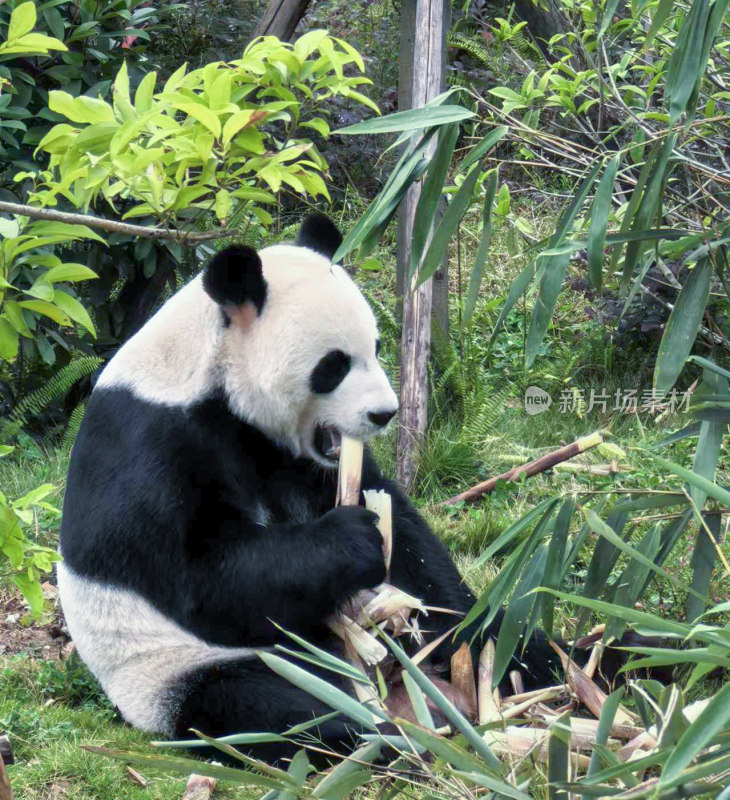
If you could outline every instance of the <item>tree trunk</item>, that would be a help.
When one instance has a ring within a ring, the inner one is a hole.
[[[430,351],[433,280],[429,279],[416,289],[413,284],[407,286],[402,278],[404,292],[403,305],[401,360],[400,424],[397,451],[397,477],[407,491],[412,487],[416,471],[418,446],[427,430],[428,381],[427,368]],[[408,78],[410,107],[418,109],[441,92],[445,69],[445,51],[444,0],[404,0],[402,21],[403,29],[401,53],[401,78]],[[415,212],[421,190],[421,181],[410,187],[404,200],[400,220],[402,231],[400,237],[399,269],[402,276],[407,275]]]
[[[272,35],[283,41],[289,41],[294,33],[298,24],[308,9],[311,0],[271,0],[253,34],[253,37]]]

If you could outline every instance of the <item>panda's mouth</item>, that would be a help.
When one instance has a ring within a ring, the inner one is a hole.
[[[339,458],[342,438],[341,433],[335,428],[331,426],[316,426],[314,437],[314,447],[317,453],[324,459],[332,464],[336,463]]]

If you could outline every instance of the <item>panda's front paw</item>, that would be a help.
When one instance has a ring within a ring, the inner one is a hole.
[[[333,549],[339,558],[334,558],[336,570],[334,577],[343,594],[349,595],[361,589],[374,587],[384,580],[386,571],[383,550],[383,539],[377,527],[378,518],[376,514],[362,507],[356,506],[339,506],[320,518],[320,523],[332,538]]]

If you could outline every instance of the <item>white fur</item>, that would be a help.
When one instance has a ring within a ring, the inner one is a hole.
[[[316,425],[328,425],[353,438],[367,439],[380,429],[368,419],[368,412],[396,411],[398,401],[375,355],[377,327],[374,315],[356,285],[342,268],[309,249],[288,245],[277,245],[260,251],[268,294],[261,315],[248,326],[234,324],[224,329],[219,309],[204,291],[199,276],[178,292],[113,358],[99,380],[98,387],[124,386],[149,402],[186,406],[200,400],[215,387],[223,386],[232,411],[296,453],[320,459],[312,444]],[[339,386],[327,395],[313,395],[308,381],[318,361],[330,351],[339,349],[351,356],[351,370]]]
[[[137,594],[92,581],[79,575],[61,561],[57,568],[59,594],[69,631],[80,656],[100,682],[110,699],[119,709],[125,720],[137,728],[167,735],[172,735],[168,692],[182,675],[197,667],[231,659],[254,656],[255,649],[212,646],[182,628],[161,613]]]

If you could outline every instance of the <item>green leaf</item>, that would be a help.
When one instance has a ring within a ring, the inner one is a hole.
[[[22,307],[48,317],[60,325],[67,326],[71,326],[71,320],[60,308],[53,304],[42,300],[24,300],[17,303]]]
[[[54,295],[54,304],[67,314],[69,318],[83,326],[92,336],[96,337],[95,327],[88,313],[82,304],[75,298],[67,294],[61,290],[57,290]]]
[[[730,682],[715,695],[693,723],[684,733],[672,750],[660,776],[659,785],[660,789],[673,786],[679,781],[682,772],[698,755],[703,749],[712,743],[713,739],[730,721]]]
[[[588,256],[589,272],[593,286],[600,290],[602,286],[602,277],[604,261],[604,251],[607,225],[609,219],[613,194],[613,189],[620,161],[620,156],[616,154],[609,162],[596,190],[592,208],[590,226],[588,236]]]
[[[498,167],[492,171],[486,187],[483,211],[483,221],[482,234],[475,258],[475,262],[471,274],[466,297],[462,321],[462,330],[467,326],[473,315],[476,306],[484,268],[491,240],[492,222],[492,214],[498,178]]]
[[[92,124],[102,122],[115,122],[112,108],[104,101],[83,96],[73,97],[68,93],[52,89],[49,93],[49,108],[57,113],[64,115],[73,122]]]
[[[704,491],[706,495],[715,499],[726,506],[730,508],[730,492],[714,483],[704,478],[696,473],[659,456],[649,453],[653,459],[667,468],[674,474],[691,484],[692,486],[697,487]]]
[[[233,114],[224,124],[222,132],[222,140],[223,144],[227,144],[242,130],[250,125],[254,125],[265,120],[267,115],[265,111],[253,109],[246,109]]]
[[[692,577],[691,587],[696,594],[688,594],[686,602],[686,620],[695,622],[704,612],[707,606],[695,595],[709,596],[710,584],[715,565],[718,555],[714,544],[708,534],[708,529],[716,543],[720,541],[722,530],[721,525],[722,519],[721,514],[714,512],[706,512],[702,514],[702,519],[707,528],[703,524],[699,526],[691,561]]]
[[[30,1],[18,5],[11,13],[9,25],[7,33],[7,41],[11,42],[30,32],[36,24],[36,10],[34,2]]]
[[[658,396],[663,396],[675,383],[691,351],[708,302],[713,270],[711,260],[706,256],[690,273],[679,294],[664,331],[657,355],[654,376],[654,389]]]
[[[6,361],[11,361],[15,359],[17,355],[19,346],[19,335],[15,328],[10,323],[7,319],[0,317],[0,358]]]
[[[570,258],[570,252],[562,255],[551,256],[546,260],[539,285],[538,296],[531,316],[525,349],[525,358],[528,368],[533,364],[548,328],[560,291]],[[552,247],[556,246],[564,237],[572,225],[593,183],[601,165],[599,161],[594,166],[575,195],[571,203],[561,217],[551,243]]]
[[[177,102],[173,104],[177,109],[185,113],[190,117],[200,122],[217,138],[221,136],[221,124],[218,115],[202,104],[193,102]]]
[[[328,772],[326,776],[318,783],[312,792],[311,796],[323,800],[339,800],[347,796],[363,783],[372,777],[371,771],[363,768],[362,764],[370,764],[380,757],[382,747],[380,741],[373,741],[358,749]]]
[[[505,612],[496,643],[492,683],[493,688],[497,687],[505,674],[520,641],[527,641],[524,634],[534,605],[538,597],[531,592],[542,584],[547,554],[547,546],[542,546],[533,556],[525,568]]]
[[[31,578],[26,573],[22,573],[11,576],[11,580],[19,589],[28,603],[33,617],[38,618],[43,610],[44,600],[40,582]]]
[[[474,164],[449,204],[432,237],[422,261],[418,269],[416,286],[420,285],[433,276],[439,267],[452,236],[471,203],[475,187],[481,173],[480,164]]]
[[[558,589],[562,580],[564,569],[565,554],[571,521],[576,507],[572,499],[568,499],[563,504],[558,512],[550,541],[542,584],[545,588]],[[552,636],[554,615],[554,604],[545,602],[542,606],[542,619],[543,627],[548,636]]]
[[[618,6],[618,0],[607,0],[605,5],[601,22],[597,35],[599,37],[603,37],[611,22]]]
[[[270,788],[281,788],[280,782],[276,779],[247,770],[243,770],[206,762],[196,759],[185,758],[155,754],[145,754],[97,746],[81,745],[82,749],[130,764],[157,769],[187,776],[193,773],[208,776],[242,785],[249,785]]]
[[[582,511],[591,530],[608,540],[615,547],[652,571],[660,575],[682,590],[686,589],[685,583],[655,564],[652,560],[620,538],[592,509],[583,506]],[[706,602],[706,597],[698,596],[701,601]]]
[[[641,231],[652,228],[652,221],[660,215],[662,206],[664,186],[671,170],[668,166],[670,159],[673,154],[677,137],[676,133],[668,136],[660,150],[658,141],[652,149],[645,165],[649,165],[649,170],[642,169],[625,215],[624,222],[629,219],[632,231]],[[629,241],[627,246],[620,289],[625,294],[637,263],[645,252],[648,240],[643,238]],[[644,189],[642,179],[647,181]],[[633,200],[636,194],[636,206]],[[635,214],[630,213],[635,207]],[[620,232],[624,232],[623,224]]]
[[[694,0],[685,18],[675,42],[667,69],[664,92],[668,104],[671,123],[675,123],[687,109],[696,84],[701,80],[705,65],[701,63],[702,49],[710,11],[710,0]]]
[[[149,72],[144,77],[137,87],[134,100],[134,105],[137,111],[141,114],[148,112],[152,107],[154,90],[157,76],[157,72]]]
[[[596,732],[595,743],[600,746],[605,746],[608,741],[617,710],[624,696],[625,691],[624,687],[619,687],[616,691],[612,692],[606,699],[601,709],[601,713],[598,727]],[[601,764],[601,759],[598,751],[594,747],[591,757],[585,776],[589,777],[598,771]],[[583,795],[583,800],[588,800],[589,795]]]
[[[642,50],[646,51],[652,43],[657,33],[661,28],[675,5],[674,0],[661,0],[655,10],[651,25],[647,33],[645,41]]]
[[[475,113],[461,106],[453,105],[442,105],[438,106],[427,106],[391,114],[384,117],[363,121],[336,131],[338,135],[378,134],[430,128],[461,121],[475,117]]]
[[[548,746],[548,776],[549,780],[548,793],[549,800],[566,800],[570,797],[565,790],[558,788],[558,784],[566,783],[569,778],[570,745],[571,733],[570,712],[567,711],[550,723]]]
[[[68,263],[59,265],[48,270],[44,275],[44,279],[50,283],[65,282],[77,282],[99,278],[93,270],[84,265],[76,263]]]
[[[709,420],[705,420],[700,423],[699,437],[696,448],[692,468],[695,473],[709,480],[713,480],[721,452],[723,435],[727,426],[726,422]],[[726,378],[712,370],[705,368],[703,372],[703,382],[695,397],[701,399],[702,395],[707,393],[725,396],[730,400],[730,393],[728,393],[728,382]],[[696,488],[692,488],[690,494],[693,501],[699,509],[703,507],[707,496]]]

